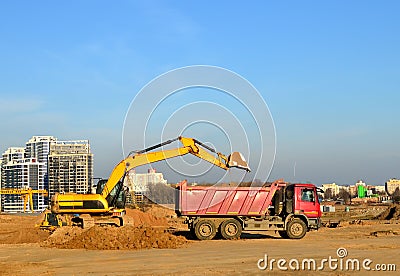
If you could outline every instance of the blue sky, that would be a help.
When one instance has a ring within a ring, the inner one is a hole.
[[[165,72],[179,67],[197,64],[207,64],[227,68],[241,75],[255,86],[268,104],[276,125],[277,147],[276,161],[270,180],[282,177],[291,181],[309,181],[319,184],[334,181],[341,184],[353,184],[360,178],[371,184],[383,184],[389,177],[400,177],[400,129],[398,111],[400,96],[400,36],[399,1],[254,1],[250,3],[227,1],[121,1],[8,1],[1,4],[0,13],[0,130],[0,150],[4,151],[7,147],[22,145],[33,135],[53,135],[61,139],[90,139],[95,158],[95,175],[106,177],[123,155],[121,148],[121,136],[124,117],[131,102],[140,89],[152,79]]]

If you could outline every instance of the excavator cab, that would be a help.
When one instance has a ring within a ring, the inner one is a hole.
[[[126,196],[127,198],[126,192],[123,185],[123,179],[118,182],[106,198],[109,207],[114,207],[119,208],[121,209],[125,207],[126,201]],[[101,194],[108,180],[109,179],[102,179],[98,181],[96,189],[96,194]]]
[[[96,194],[101,194],[104,187],[108,180],[109,179],[100,179],[97,184],[96,189]]]

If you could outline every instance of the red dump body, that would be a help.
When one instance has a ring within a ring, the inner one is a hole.
[[[270,187],[216,187],[192,186],[188,187],[186,181],[184,181],[178,185],[179,196],[178,197],[178,209],[183,216],[195,216],[200,215],[204,216],[223,215],[230,216],[234,215],[247,216],[260,216],[266,213],[274,195],[277,190],[286,185],[283,181],[274,182]]]

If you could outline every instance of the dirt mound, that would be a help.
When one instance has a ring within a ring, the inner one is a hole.
[[[170,228],[180,229],[182,230],[187,229],[187,224],[184,224],[184,219],[180,217],[177,217],[177,216],[174,209],[172,208],[175,206],[169,206],[170,208],[160,205],[153,205],[145,207],[144,212],[158,218],[162,218],[167,221],[168,224]]]
[[[43,221],[45,218],[45,213],[49,211],[46,210],[44,211],[39,214],[38,215],[35,220],[34,222],[36,225],[40,225]]]
[[[392,204],[384,211],[376,217],[377,219],[384,220],[399,220],[400,218],[400,205],[398,204]]]
[[[49,233],[42,231],[35,227],[36,216],[20,215],[0,215],[0,244],[12,244],[31,243],[35,243],[40,242],[45,240],[49,237]]]
[[[162,218],[168,218],[166,219],[176,218],[177,216],[174,210],[160,205],[153,205],[151,206],[145,207],[144,212],[148,214],[150,214],[155,217]]]
[[[131,209],[127,208],[126,211],[126,215],[132,218],[133,220],[133,226],[142,226],[140,225],[149,226],[159,226],[168,227],[168,222],[166,218],[162,217],[156,217],[149,213],[145,213],[137,209]]]
[[[95,226],[85,230],[77,227],[63,227],[58,229],[44,242],[41,245],[45,247],[52,247],[68,249],[81,249],[104,250],[129,249],[164,248],[176,248],[188,242],[184,237],[178,237],[164,231],[168,226],[168,222],[166,218],[162,217],[156,217],[149,213],[145,213],[137,209],[126,209],[126,215],[133,219],[133,226],[116,227],[106,226]]]
[[[161,228],[153,228],[146,226],[135,227],[131,226],[117,227],[103,226],[94,226],[86,230],[74,227],[64,227],[55,231],[41,246],[68,249],[79,249],[102,250],[119,250],[123,249],[127,250],[157,248],[177,248],[188,242],[184,237],[178,237],[166,232]]]
[[[34,226],[41,222],[44,217],[44,213],[37,215],[0,215],[0,244],[33,243],[40,243],[44,246],[50,247],[67,248],[108,249],[130,249],[153,248],[175,248],[187,242],[185,238],[181,237],[177,237],[163,231],[169,226],[166,217],[156,217],[149,213],[145,213],[136,209],[126,209],[127,216],[132,218],[133,226],[127,226],[119,228],[115,227],[102,227],[96,226],[86,230],[76,227],[62,227],[58,229],[50,236],[51,234]]]

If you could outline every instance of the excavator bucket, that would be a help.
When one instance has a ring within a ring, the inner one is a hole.
[[[249,172],[251,171],[247,163],[247,162],[243,156],[240,152],[233,152],[228,158],[228,166],[229,168],[234,167],[241,169],[243,169]]]

